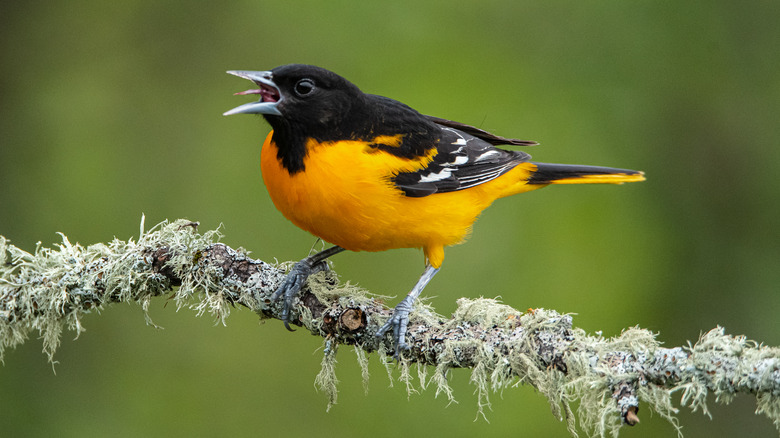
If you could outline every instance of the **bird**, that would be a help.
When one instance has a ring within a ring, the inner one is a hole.
[[[284,300],[280,317],[289,331],[294,301],[311,274],[328,269],[326,258],[343,251],[381,251],[399,248],[422,248],[425,262],[424,271],[412,289],[395,307],[390,317],[375,333],[381,339],[391,332],[396,358],[411,348],[406,341],[410,313],[414,302],[443,265],[445,247],[463,242],[480,213],[498,199],[555,184],[605,183],[618,184],[645,180],[642,171],[595,166],[533,162],[526,152],[496,147],[531,146],[537,142],[502,137],[471,125],[422,114],[397,100],[364,92],[345,78],[324,68],[303,64],[287,64],[265,71],[232,70],[226,73],[254,82],[256,87],[234,95],[258,95],[259,99],[227,111],[223,115],[260,114],[272,127],[262,146],[260,165],[264,183],[276,208],[295,225],[333,245],[296,263],[272,295],[273,301]]]

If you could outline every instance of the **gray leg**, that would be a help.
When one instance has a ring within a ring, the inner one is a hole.
[[[377,331],[376,336],[381,338],[392,326],[393,332],[393,336],[396,346],[394,356],[397,359],[402,350],[407,350],[410,348],[405,341],[406,332],[413,303],[418,298],[422,291],[428,283],[439,270],[439,268],[434,268],[428,264],[425,270],[416,284],[409,294],[396,306],[390,319]]]

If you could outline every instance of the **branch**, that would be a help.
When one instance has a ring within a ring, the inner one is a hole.
[[[727,403],[739,393],[755,394],[758,412],[767,415],[780,431],[780,349],[759,345],[742,337],[726,335],[720,326],[703,335],[694,346],[662,348],[653,333],[635,326],[612,338],[588,334],[572,325],[572,316],[541,308],[524,313],[491,299],[461,299],[453,316],[447,320],[422,303],[412,313],[407,340],[412,347],[398,364],[402,380],[410,384],[409,364],[418,364],[422,384],[435,383],[436,391],[452,399],[452,391],[447,382],[447,371],[453,368],[471,368],[471,380],[477,388],[480,413],[489,403],[489,393],[522,383],[529,384],[548,397],[554,416],[566,420],[570,431],[575,436],[575,415],[570,404],[578,400],[577,416],[585,430],[594,435],[617,434],[622,424],[637,425],[640,402],[648,405],[679,429],[671,399],[674,392],[681,392],[681,404],[708,414],[706,395],[713,393],[717,402]],[[246,306],[263,318],[280,318],[282,304],[269,298],[285,274],[285,268],[249,258],[246,252],[218,243],[221,234],[216,230],[198,234],[197,223],[182,220],[161,223],[146,233],[142,228],[138,239],[85,246],[70,243],[64,234],[57,250],[38,246],[33,254],[18,249],[0,235],[0,360],[5,349],[21,344],[36,330],[43,339],[44,351],[52,361],[64,326],[80,334],[82,315],[112,303],[134,301],[146,310],[154,297],[170,294],[179,307],[193,308],[199,316],[207,312],[224,323],[234,305]],[[332,271],[312,276],[294,311],[293,323],[325,338],[326,346],[323,367],[315,382],[336,401],[335,354],[340,344],[354,345],[366,374],[366,352],[377,352],[389,368],[387,353],[394,349],[390,337],[376,338],[374,334],[391,313],[380,298],[348,284],[340,284]],[[426,366],[434,368],[429,379]]]

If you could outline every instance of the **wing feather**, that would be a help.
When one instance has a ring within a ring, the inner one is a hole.
[[[492,180],[506,173],[518,164],[529,160],[531,155],[520,151],[509,151],[496,148],[491,141],[453,127],[441,125],[442,135],[437,147],[437,153],[426,167],[418,171],[399,173],[392,180],[409,197],[421,197],[433,194],[466,189]]]

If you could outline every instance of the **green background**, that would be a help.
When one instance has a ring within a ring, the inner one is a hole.
[[[542,145],[527,150],[539,161],[605,165],[645,170],[649,181],[625,186],[558,186],[498,202],[481,217],[468,244],[449,248],[443,270],[426,290],[438,312],[449,315],[457,297],[498,296],[515,308],[541,307],[576,313],[575,325],[612,336],[633,324],[656,331],[666,346],[680,345],[717,325],[769,345],[779,345],[780,176],[780,3],[776,1],[428,1],[363,2],[269,1],[72,1],[4,2],[0,9],[0,233],[25,250],[58,242],[57,230],[83,245],[137,235],[142,212],[148,225],[181,217],[200,221],[202,231],[224,224],[225,244],[247,247],[256,258],[288,260],[303,258],[315,240],[286,221],[272,206],[259,175],[260,145],[269,127],[255,116],[222,117],[221,113],[250,99],[230,95],[252,85],[223,73],[229,69],[265,70],[290,62],[311,63],[335,70],[368,92],[391,96],[425,113],[473,124],[505,136],[540,141]],[[288,333],[277,320],[260,325],[251,311],[235,310],[225,328],[157,299],[150,314],[165,330],[149,328],[138,305],[118,305],[84,319],[86,330],[77,342],[66,332],[53,371],[35,338],[7,353],[0,371],[0,436],[46,436],[566,436],[565,426],[554,419],[544,398],[525,385],[493,395],[487,423],[479,418],[467,370],[455,370],[451,379],[458,405],[434,396],[431,390],[408,397],[402,383],[392,387],[374,355],[369,393],[364,395],[354,353],[347,346],[339,352],[340,399],[328,414],[324,394],[316,393],[312,382],[319,369],[321,340],[301,332]],[[348,252],[332,259],[340,277],[382,294],[403,296],[424,267],[419,250],[407,249],[374,254]],[[679,416],[687,437],[778,435],[766,417],[753,415],[754,399],[740,396],[731,406],[713,406],[713,420],[684,408]],[[671,426],[644,407],[641,426],[621,431],[627,437],[674,436]]]

